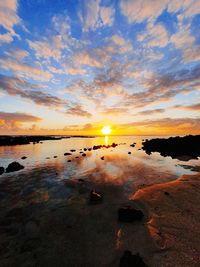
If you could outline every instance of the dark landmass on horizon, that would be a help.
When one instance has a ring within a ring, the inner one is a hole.
[[[167,157],[165,156],[170,156],[173,158],[181,159],[182,160],[197,159],[200,155],[200,135],[188,135],[183,137],[175,136],[177,137],[163,138],[158,138],[147,140],[146,140],[142,143],[143,147],[142,148],[147,154],[151,154],[153,152],[159,152],[162,156]]]

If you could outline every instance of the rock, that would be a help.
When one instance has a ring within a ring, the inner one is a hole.
[[[128,154],[131,154],[131,152],[128,152]]]
[[[84,153],[81,155],[85,157],[87,155]]]
[[[79,153],[81,154],[85,152],[81,151]]]
[[[46,159],[50,159],[50,157],[46,157]]]
[[[130,223],[135,221],[139,221],[143,219],[144,215],[142,211],[132,208],[128,206],[120,208],[119,207],[118,214],[118,220],[121,222],[130,222]]]
[[[136,255],[132,254],[129,250],[126,250],[120,260],[120,267],[147,267],[147,266],[144,262],[140,255],[138,254],[134,254]]]
[[[68,160],[68,162],[71,162],[71,160]]]
[[[79,158],[77,155],[75,158]]]
[[[22,170],[20,169],[24,169],[24,166],[17,162],[14,162],[10,163],[6,169],[6,173],[17,171]]]
[[[87,151],[87,148],[84,148],[84,151]]]
[[[115,148],[115,147],[119,145],[115,143],[112,143],[111,147]]]
[[[28,157],[24,156],[20,158],[23,160],[27,158]]]
[[[103,157],[102,155],[101,160],[104,160],[104,156]]]
[[[88,148],[88,151],[91,151],[92,149],[93,148]]]
[[[134,147],[135,147],[135,143],[134,143],[129,146]]]
[[[94,145],[93,148],[93,150],[96,150],[102,148],[102,145]]]
[[[95,191],[97,190],[92,190],[90,193],[90,202],[95,203],[101,202],[103,197],[102,194],[102,193]]]
[[[66,152],[65,154],[64,152],[64,156],[72,155],[72,153],[70,153]]]
[[[5,172],[5,168],[4,167],[0,167],[0,175],[1,175]]]
[[[81,178],[79,178],[78,181],[81,182],[85,182],[85,180]]]
[[[72,152],[73,152],[77,151],[74,149],[69,150]]]
[[[57,158],[57,156],[54,156],[54,158]]]
[[[168,196],[169,194],[169,192],[165,191],[164,194]]]

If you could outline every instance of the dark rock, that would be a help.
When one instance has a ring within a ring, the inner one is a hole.
[[[115,147],[119,145],[115,143],[112,143],[111,147],[115,148]]]
[[[79,178],[78,181],[81,182],[85,182],[85,180],[81,178]]]
[[[1,175],[5,172],[5,168],[4,167],[0,167],[0,175]]]
[[[74,149],[69,150],[72,152],[73,152],[77,151]]]
[[[97,190],[92,190],[90,193],[90,202],[95,203],[101,202],[103,197],[102,194],[102,193],[95,191]]]
[[[87,148],[84,148],[84,151],[87,151]]]
[[[200,155],[200,135],[194,135],[196,136],[188,135],[188,136],[180,137],[179,136],[167,138],[160,138],[148,140],[147,140],[141,144],[143,144],[143,151],[144,149],[147,154],[149,154],[152,152],[159,152],[162,156],[167,157],[165,156],[170,156],[173,158],[175,158],[186,161],[192,159],[197,159]]]
[[[165,191],[164,194],[168,196],[169,194],[170,196],[169,192]]]
[[[84,153],[81,155],[85,157],[87,155]]]
[[[120,260],[120,267],[147,267],[147,266],[144,262],[140,255],[138,254],[133,255],[129,250],[126,250]]]
[[[77,155],[75,158],[79,158]]]
[[[102,155],[101,160],[104,160],[104,156],[103,157]]]
[[[57,158],[57,156],[54,156],[54,158]]]
[[[17,171],[22,170],[20,169],[24,169],[24,166],[17,162],[14,162],[10,163],[6,169],[6,173]]]
[[[131,154],[131,152],[128,152],[128,154]]]
[[[134,221],[139,221],[143,219],[144,215],[142,211],[141,210],[137,210],[128,206],[124,207],[123,207],[118,210],[118,220],[121,222],[130,222],[130,223]]]
[[[68,162],[71,162],[71,160],[68,160]]]
[[[24,156],[20,158],[23,160],[27,158],[28,157]]]
[[[134,143],[129,146],[134,147],[135,147],[135,143]]]
[[[88,148],[88,151],[91,151],[92,149],[93,148]]]
[[[80,153],[81,154],[85,152],[82,151],[78,153]]]
[[[72,153],[70,153],[66,152],[65,154],[64,152],[64,156],[72,155]]]
[[[50,157],[46,157],[46,159],[50,159]]]
[[[93,148],[93,150],[96,150],[102,148],[102,145],[94,145]]]

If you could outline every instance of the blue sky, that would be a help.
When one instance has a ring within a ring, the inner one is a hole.
[[[55,1],[45,0],[9,0],[0,2],[0,134],[17,134],[98,134],[102,126],[109,124],[113,129],[113,134],[173,134],[200,133],[199,119],[200,103],[200,1],[196,0],[177,1],[173,0],[121,0],[117,1],[105,0],[59,0]]]

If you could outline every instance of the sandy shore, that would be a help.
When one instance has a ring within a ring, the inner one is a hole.
[[[148,261],[150,266],[166,266],[187,267],[200,266],[200,231],[199,233],[200,225],[200,210],[199,206],[200,200],[200,174],[196,175],[185,175],[174,181],[167,183],[152,186],[139,190],[133,196],[131,200],[138,201],[141,206],[148,214],[149,218],[147,224],[147,228],[149,233],[156,248],[152,255],[147,255]]]

